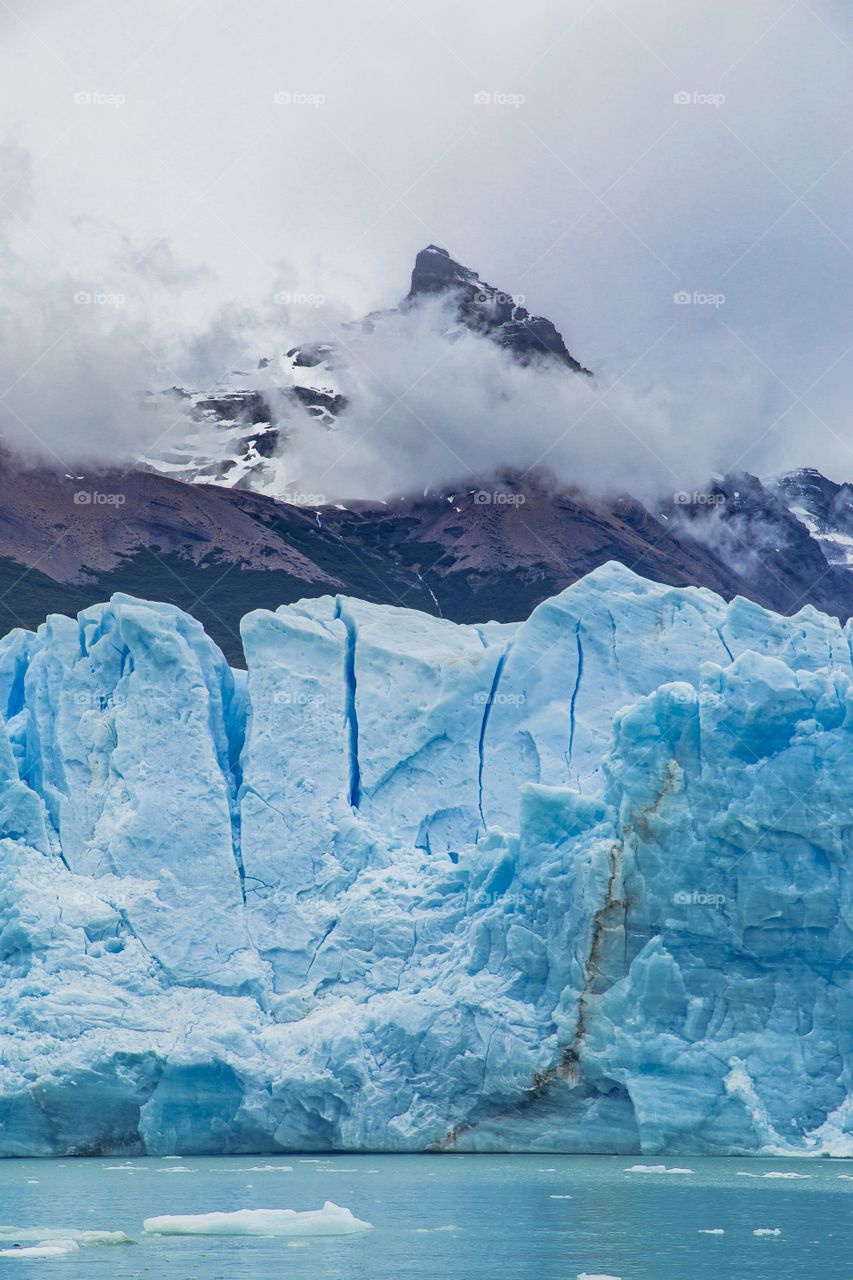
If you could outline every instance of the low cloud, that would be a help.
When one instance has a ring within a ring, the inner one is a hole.
[[[0,154],[0,429],[8,446],[70,469],[84,459],[130,459],[181,429],[173,417],[140,407],[143,392],[179,382],[202,390],[300,341],[338,333],[340,320],[398,301],[417,249],[433,240],[556,323],[574,354],[597,373],[596,384],[511,366],[488,344],[464,334],[448,345],[441,316],[387,323],[365,338],[348,331],[351,414],[332,435],[311,422],[293,422],[292,445],[301,488],[373,496],[488,474],[496,467],[549,467],[562,478],[602,489],[672,494],[739,465],[757,473],[810,463],[839,480],[853,475],[848,425],[853,365],[846,328],[853,259],[847,228],[853,170],[846,133],[853,97],[850,63],[853,17],[843,0],[711,6],[704,0],[538,0],[526,7],[495,0],[484,27],[481,7],[440,0],[335,0],[298,14],[272,0],[245,6],[222,0],[181,9],[171,0],[105,8],[98,0],[36,0],[0,11],[0,107],[15,143]]]
[[[325,332],[341,354],[350,406],[332,430],[306,418],[293,425],[287,448],[294,485],[338,499],[383,497],[470,482],[479,487],[504,468],[521,479],[532,473],[550,472],[563,482],[610,494],[628,490],[648,500],[705,482],[724,457],[733,457],[760,400],[761,389],[747,365],[717,371],[680,389],[648,389],[640,379],[608,382],[572,374],[555,361],[521,366],[494,343],[459,326],[450,307],[435,300],[408,312],[385,315],[368,331]]]

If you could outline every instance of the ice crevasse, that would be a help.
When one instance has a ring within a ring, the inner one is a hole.
[[[810,608],[784,619],[739,598],[729,605],[705,590],[662,587],[610,563],[539,606],[524,624],[469,626],[343,597],[306,601],[243,619],[247,672],[232,671],[200,625],[174,607],[123,597],[0,641],[0,1154],[231,1152],[294,1150],[468,1150],[853,1154],[853,675],[849,629]]]

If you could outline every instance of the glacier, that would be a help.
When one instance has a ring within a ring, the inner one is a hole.
[[[0,1155],[228,1153],[302,1150],[853,1154],[853,697],[852,630],[808,606],[791,619],[699,589],[658,586],[611,562],[538,607],[525,623],[463,626],[401,608],[330,596],[248,615],[241,626],[247,670],[232,670],[198,623],[174,607],[125,596],[0,640]]]

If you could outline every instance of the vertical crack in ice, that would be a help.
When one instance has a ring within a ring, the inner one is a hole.
[[[511,646],[510,644],[502,653],[496,665],[490,690],[484,709],[480,729],[478,747],[478,801],[480,818],[484,833],[487,829],[484,813],[483,800],[484,765],[484,757],[485,737],[492,708],[502,676],[504,668]]]
[[[575,632],[575,637],[577,649],[577,669],[575,682],[570,703],[570,731],[568,749],[566,758],[570,771],[572,765],[576,725],[576,706],[583,676],[584,660],[583,647],[580,634],[581,623],[578,619]]]
[[[610,633],[610,644],[611,654],[615,670],[618,672],[620,667],[617,649],[617,626],[616,621],[611,610],[608,608],[608,613]]]
[[[346,644],[344,656],[345,696],[345,715],[348,734],[349,777],[348,784],[348,802],[352,808],[358,809],[361,801],[361,787],[359,753],[359,730],[357,714],[357,683],[355,665],[357,637],[357,629],[354,619],[345,613],[341,597],[336,597],[335,617],[344,623],[346,631]]]
[[[240,795],[239,789],[235,794],[234,802],[232,806],[231,821],[232,851],[240,886],[242,901],[245,908],[247,902],[247,895],[245,865],[243,860],[241,842],[241,814],[238,800]]]
[[[244,748],[247,730],[248,704],[245,686],[238,686],[232,674],[229,681],[226,677],[220,681],[219,687],[222,715],[222,729],[225,738],[224,751],[219,750],[220,764],[228,789],[232,852],[239,881],[244,910],[247,903],[246,877],[241,844],[241,801],[243,793],[242,753]]]
[[[309,977],[316,961],[322,948],[339,923],[339,917],[335,916],[326,927],[322,935],[314,947],[314,951],[305,975],[306,981]]]
[[[14,676],[10,685],[5,712],[5,719],[8,721],[21,712],[26,707],[25,682],[29,664],[29,653],[25,650],[16,658]]]
[[[717,626],[715,631],[732,664],[735,660],[734,656],[729,646],[724,637],[721,626]]]

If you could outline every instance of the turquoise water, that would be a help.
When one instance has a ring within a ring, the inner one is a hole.
[[[56,1259],[0,1258],[0,1277],[35,1273],[43,1279],[94,1280],[133,1277],[172,1280],[402,1280],[406,1277],[435,1280],[573,1280],[582,1273],[634,1280],[763,1280],[800,1277],[853,1280],[853,1161],[668,1159],[667,1166],[691,1169],[691,1173],[625,1172],[631,1165],[664,1163],[656,1158],[611,1157],[471,1156],[338,1156],[330,1158],[266,1157],[155,1159],[96,1159],[0,1162],[0,1223],[22,1227],[123,1230],[138,1244],[88,1247]],[[209,1237],[145,1237],[141,1224],[147,1216],[255,1208],[317,1209],[328,1198],[375,1226],[358,1236],[303,1240]],[[757,1177],[768,1172],[801,1174],[797,1179]],[[781,1235],[759,1238],[752,1231],[777,1228]],[[725,1235],[700,1235],[700,1231],[723,1228]]]

